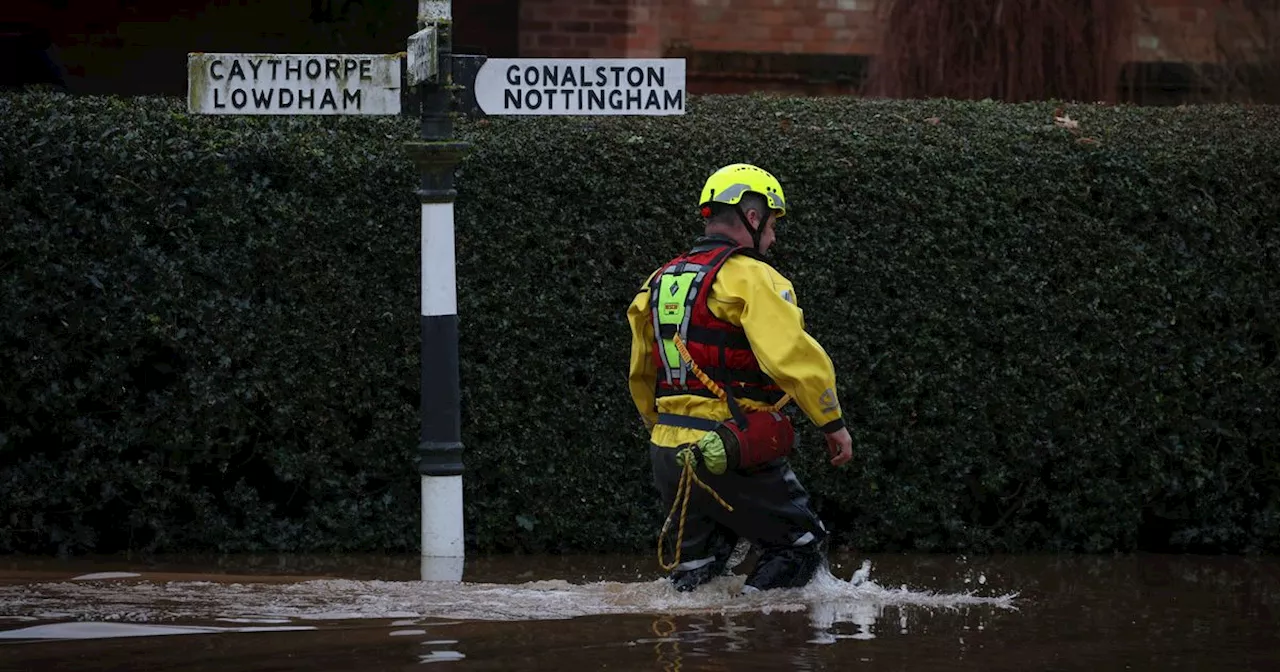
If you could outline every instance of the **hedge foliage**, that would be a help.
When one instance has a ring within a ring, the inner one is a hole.
[[[626,393],[626,305],[642,278],[696,235],[695,199],[705,175],[726,162],[755,161],[780,175],[793,209],[773,256],[796,284],[809,327],[836,360],[857,463],[837,471],[825,463],[818,434],[806,424],[796,465],[839,544],[884,551],[1280,551],[1280,230],[1280,116],[1275,108],[1143,108],[1084,106],[1032,104],[719,97],[694,99],[684,118],[493,118],[458,125],[474,148],[458,172],[457,228],[467,539],[471,551],[651,552],[662,517],[650,480],[643,433]],[[415,170],[403,148],[418,130],[409,118],[228,118],[187,116],[178,101],[15,94],[0,98],[0,295],[6,312],[0,331],[0,551],[243,550],[417,552],[419,219]]]

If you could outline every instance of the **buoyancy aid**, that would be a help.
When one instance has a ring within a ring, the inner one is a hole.
[[[737,399],[746,399],[766,405],[775,404],[784,397],[784,391],[762,371],[742,327],[716,317],[706,302],[717,274],[733,254],[755,255],[754,251],[722,239],[711,238],[699,241],[691,250],[673,259],[655,273],[650,282],[650,300],[656,347],[652,349],[657,371],[655,396],[659,398],[676,395],[718,396],[703,384],[684,362],[674,342],[676,333],[684,343],[691,358],[712,381]],[[716,421],[659,414],[659,422],[697,429],[713,430],[719,425]]]

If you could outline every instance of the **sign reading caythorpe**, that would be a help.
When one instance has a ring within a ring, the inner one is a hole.
[[[486,60],[477,74],[474,91],[478,106],[488,115],[679,115],[685,113],[686,93],[685,59],[509,59],[495,58]]]
[[[401,108],[401,59],[399,55],[323,54],[255,54],[193,53],[188,55],[188,112],[202,114],[290,115],[398,115]]]

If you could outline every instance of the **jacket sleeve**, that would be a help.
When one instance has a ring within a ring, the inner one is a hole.
[[[631,397],[647,428],[651,428],[656,424],[658,415],[656,407],[655,389],[657,370],[651,354],[655,338],[651,319],[648,280],[628,307],[627,318],[631,333],[631,346],[628,381]]]
[[[790,282],[762,264],[744,265],[743,273],[735,274],[740,280],[732,284],[743,300],[739,318],[762,370],[790,395],[809,419],[824,432],[836,431],[844,426],[843,416],[836,392],[836,378],[832,361],[819,343],[805,331],[802,311],[795,302],[795,292]]]

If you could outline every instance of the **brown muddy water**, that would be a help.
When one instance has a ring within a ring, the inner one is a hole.
[[[676,594],[661,580],[654,557],[468,557],[462,583],[422,583],[417,558],[332,558],[266,557],[164,559],[90,558],[70,560],[0,558],[0,670],[129,670],[262,671],[416,670],[430,664],[458,670],[1093,670],[1280,670],[1280,558],[1168,556],[1033,556],[987,557],[897,555],[833,556],[831,570],[806,588],[735,597],[744,576],[724,577],[692,594]],[[856,586],[848,581],[865,558],[873,562],[869,580]]]

